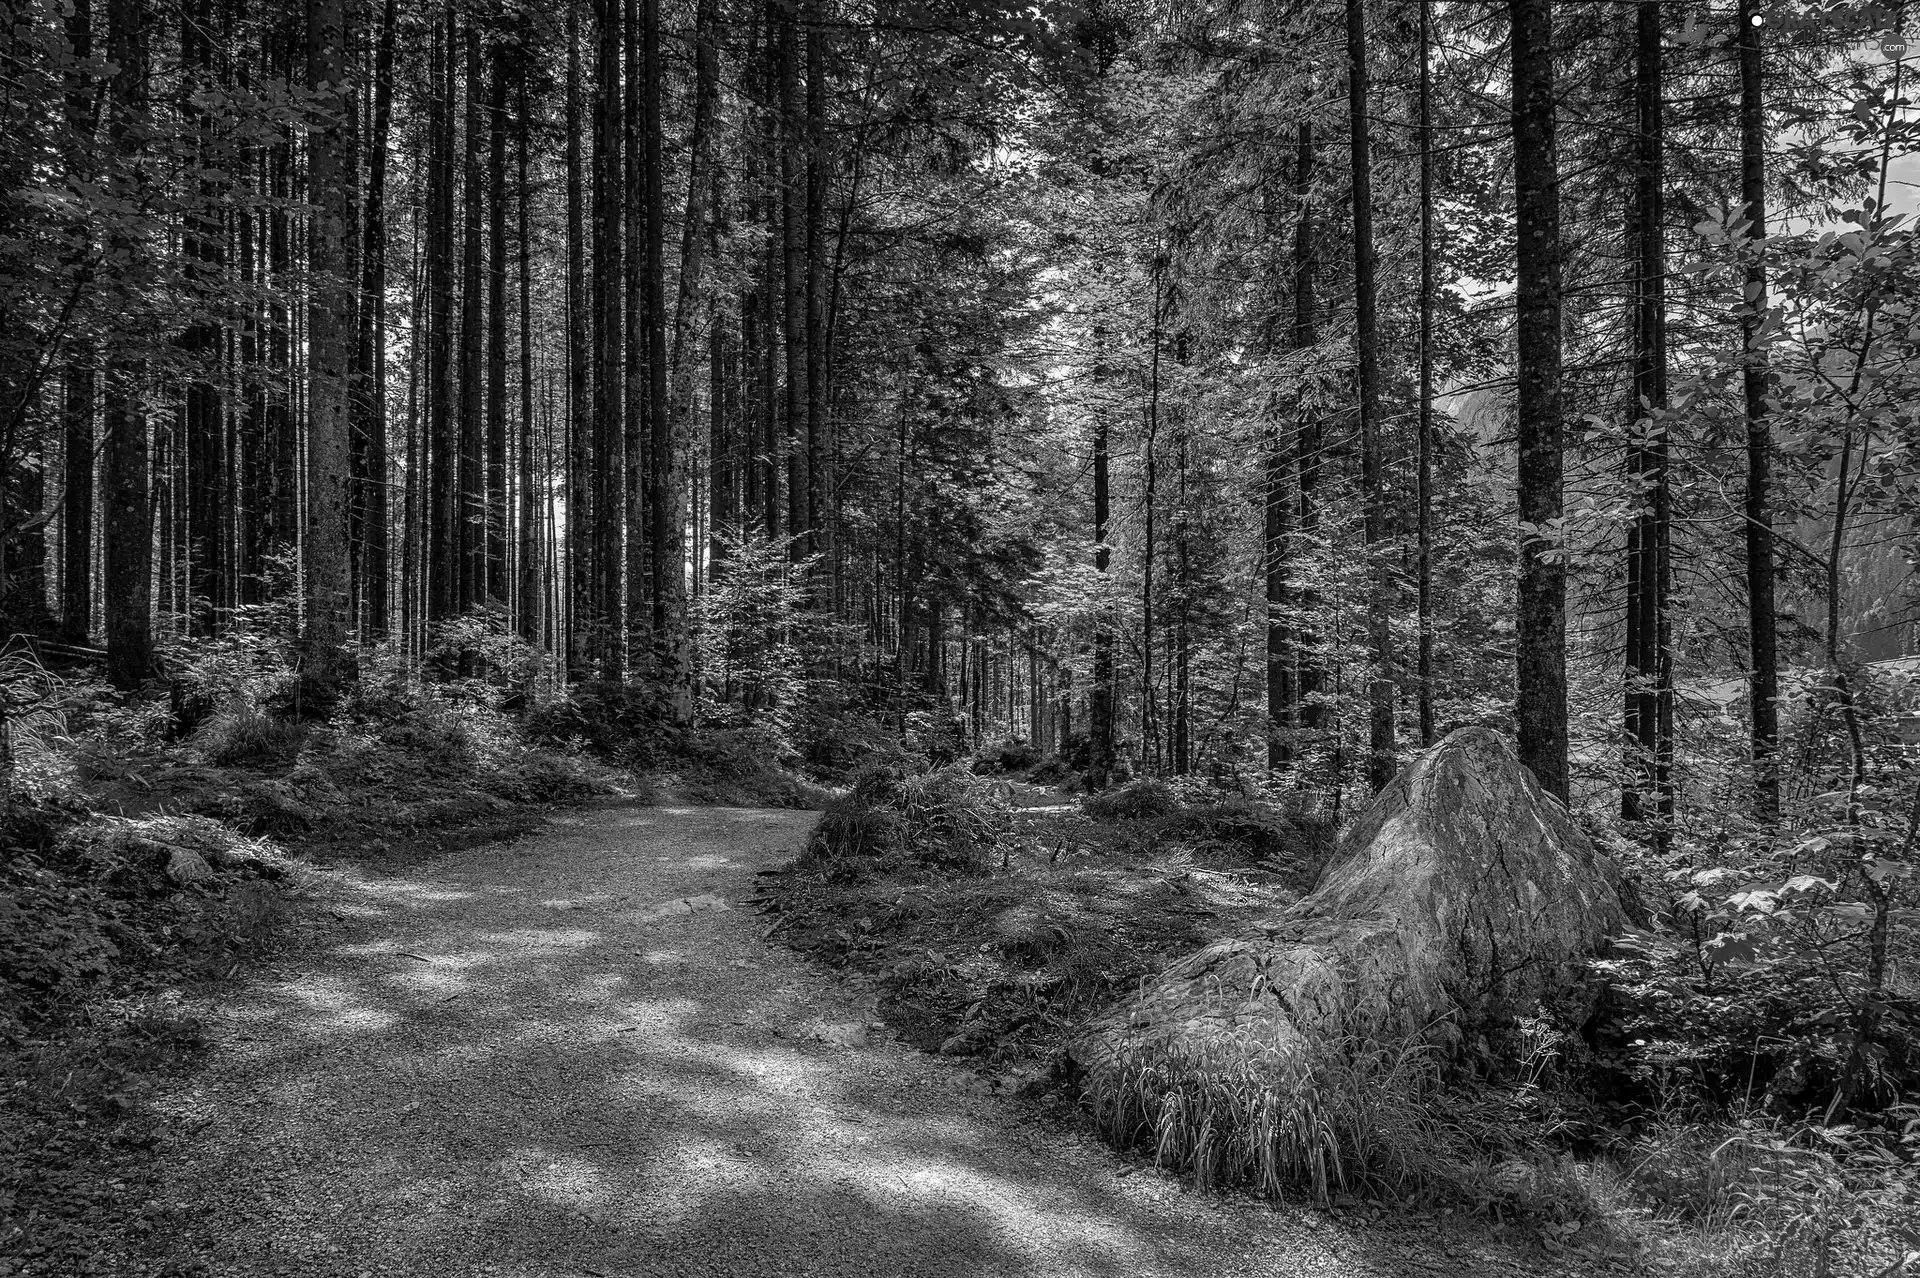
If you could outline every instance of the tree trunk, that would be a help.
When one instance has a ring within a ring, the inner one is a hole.
[[[1622,815],[1628,821],[1650,821],[1656,849],[1665,849],[1673,802],[1671,779],[1672,668],[1667,611],[1670,545],[1667,426],[1665,420],[1667,393],[1665,314],[1663,75],[1659,9],[1656,0],[1642,0],[1637,6],[1636,73],[1637,137],[1634,241],[1637,259],[1634,320],[1635,396],[1628,474],[1637,511],[1628,544],[1626,673],[1628,679],[1625,720],[1629,756],[1622,796]],[[1642,801],[1649,792],[1654,800],[1650,812]]]
[[[1760,0],[1741,0],[1738,9],[1740,37],[1742,199],[1748,220],[1744,303],[1742,308],[1743,384],[1746,426],[1745,563],[1749,623],[1751,759],[1754,777],[1756,814],[1764,821],[1777,819],[1780,809],[1780,781],[1778,771],[1778,710],[1779,684],[1771,506],[1771,435],[1766,398],[1769,378],[1767,349],[1760,336],[1767,305],[1767,279],[1763,243],[1766,232],[1765,169],[1766,125],[1763,92],[1763,6]]]
[[[1318,344],[1315,287],[1317,256],[1312,213],[1312,184],[1315,149],[1309,121],[1300,122],[1296,138],[1295,191],[1298,213],[1293,246],[1293,349],[1308,352]],[[1306,744],[1324,744],[1330,715],[1324,699],[1325,673],[1317,633],[1319,597],[1312,570],[1302,572],[1294,604],[1299,618],[1294,639],[1297,656],[1296,687],[1299,719]],[[1320,411],[1302,395],[1296,405],[1299,503],[1297,543],[1302,550],[1289,557],[1298,565],[1314,552],[1319,530],[1319,481],[1323,465]]]
[[[1376,793],[1393,779],[1397,766],[1394,659],[1390,620],[1393,592],[1388,547],[1392,510],[1386,484],[1379,418],[1379,386],[1375,256],[1372,232],[1369,79],[1364,0],[1347,0],[1347,36],[1351,173],[1355,267],[1354,279],[1358,376],[1358,407],[1368,580],[1367,626],[1369,654],[1369,786]]]
[[[222,505],[219,478],[223,469],[225,436],[219,364],[223,347],[221,325],[198,318],[184,328],[177,342],[189,373],[178,415],[186,474],[184,559],[188,633],[202,637],[214,635],[225,592],[226,563],[219,531]],[[207,0],[193,0],[181,14],[179,113],[182,124],[194,133],[192,166],[203,171],[195,191],[197,202],[182,213],[180,249],[190,296],[207,297],[219,289],[225,264],[223,220],[216,210],[216,189],[203,172],[216,163],[215,119],[199,105],[217,82],[211,36],[214,24]]]
[[[497,38],[491,48],[488,114],[486,365],[485,451],[485,599],[494,606],[504,607],[509,599],[507,473],[507,157],[506,124],[510,60],[520,56],[519,46]]]
[[[1433,655],[1432,557],[1433,329],[1435,290],[1433,218],[1433,156],[1431,50],[1433,36],[1432,0],[1420,0],[1418,118],[1420,230],[1419,354],[1416,483],[1416,549],[1418,721],[1422,748],[1432,747],[1435,738]]]
[[[384,0],[375,66],[374,100],[362,261],[362,309],[356,365],[356,434],[361,443],[364,466],[358,482],[361,492],[354,505],[363,519],[362,551],[365,628],[371,638],[383,638],[388,627],[388,585],[390,578],[388,535],[388,472],[385,339],[387,262],[385,195],[397,26],[397,0]]]
[[[820,25],[817,0],[813,0],[806,35],[806,212],[805,358],[807,480],[806,505],[810,552],[822,557],[816,572],[826,579],[813,590],[813,606],[831,608],[833,594],[831,561],[825,524],[826,450],[827,439],[826,400],[827,389],[825,204],[830,172],[824,107],[825,97],[824,35]]]
[[[664,322],[655,325],[651,335],[661,357],[655,364],[655,396],[661,411],[655,433],[651,480],[654,655],[655,675],[668,690],[674,721],[687,722],[692,716],[691,665],[682,564],[686,553],[681,514],[688,492],[687,465],[695,437],[695,319],[700,305],[703,253],[707,239],[708,198],[712,189],[711,134],[718,89],[718,58],[715,40],[716,0],[701,0],[696,10],[694,111],[689,142],[689,183],[683,224],[679,278],[670,357],[665,348]],[[651,286],[662,310],[664,202],[659,140],[659,105],[656,85],[649,112],[655,126],[650,136],[648,157],[656,198],[650,214],[655,233],[649,246],[656,266]],[[649,66],[657,68],[659,56],[657,0],[645,0],[650,18]],[[717,392],[710,408],[718,422],[722,404]]]
[[[69,643],[84,644],[90,635],[92,614],[93,525],[96,462],[95,411],[97,351],[91,340],[77,339],[70,344],[63,372],[63,455],[61,637]],[[93,56],[92,0],[76,0],[64,22],[73,69],[69,73],[66,111],[70,145],[68,170],[75,179],[86,180],[93,172],[94,95],[92,77],[81,69]],[[91,234],[83,226],[80,230],[90,248]]]
[[[469,13],[465,35],[464,108],[462,179],[463,187],[461,301],[459,354],[460,428],[457,502],[458,506],[459,572],[457,611],[462,613],[487,599],[487,519],[486,334],[484,328],[484,175],[481,162],[482,102],[485,91],[479,16]]]
[[[591,301],[586,278],[586,229],[582,137],[586,125],[581,63],[580,10],[583,0],[567,0],[566,169],[567,263],[567,467],[566,524],[568,590],[565,613],[565,659],[570,680],[583,678],[588,668],[593,569],[592,448],[595,355],[592,344]]]
[[[597,0],[596,114],[594,136],[592,289],[595,327],[592,472],[596,478],[593,505],[595,579],[590,623],[591,642],[602,679],[621,678],[624,623],[621,544],[622,500],[625,454],[622,417],[623,316],[622,312],[621,175],[622,112],[620,77],[620,0]]]
[[[153,539],[148,474],[147,422],[140,405],[146,377],[145,362],[116,352],[110,354],[105,381],[104,503],[104,595],[108,677],[118,689],[136,689],[154,670],[150,622]],[[107,58],[115,67],[109,86],[107,139],[123,170],[117,181],[122,197],[135,206],[145,199],[145,155],[140,126],[148,105],[148,14],[144,0],[109,0],[107,7]],[[119,222],[107,249],[123,270],[136,270],[148,251],[145,242]]]
[[[783,423],[783,441],[787,462],[787,525],[792,541],[792,557],[800,560],[813,552],[813,528],[809,520],[807,454],[803,441],[807,406],[807,356],[805,256],[803,127],[800,116],[798,73],[798,26],[794,10],[783,7],[774,25],[778,35],[777,52],[780,208],[783,317],[782,328],[786,376]]]
[[[1114,673],[1112,621],[1109,575],[1111,552],[1108,540],[1110,518],[1109,429],[1106,411],[1095,410],[1093,453],[1093,504],[1096,572],[1101,596],[1096,605],[1092,679],[1093,685],[1089,692],[1089,730],[1090,740],[1088,786],[1092,790],[1104,789],[1112,780],[1115,746],[1113,685]],[[1096,344],[1104,341],[1104,335],[1096,332]],[[1095,381],[1100,380],[1102,369],[1095,368]]]
[[[438,67],[429,113],[431,159],[427,197],[426,264],[429,340],[426,368],[429,472],[428,516],[430,551],[426,561],[427,622],[438,623],[460,612],[458,579],[460,570],[458,471],[459,437],[453,414],[452,391],[453,352],[454,134],[454,79],[452,64],[457,36],[452,0],[446,0],[445,20],[435,42]]]
[[[623,435],[624,458],[623,495],[625,519],[624,566],[625,641],[631,670],[647,670],[651,664],[651,580],[649,546],[652,530],[648,507],[654,429],[652,335],[659,313],[654,283],[657,254],[653,250],[654,211],[658,200],[657,173],[645,163],[658,122],[648,112],[655,86],[646,84],[644,54],[647,0],[624,0],[623,41],[628,72],[624,80],[622,133],[625,195],[623,203],[624,258]]]
[[[1517,590],[1516,714],[1519,756],[1548,792],[1565,801],[1568,796],[1568,744],[1565,622],[1566,575],[1557,523],[1562,514],[1563,442],[1561,419],[1561,263],[1552,42],[1553,0],[1508,0],[1512,37],[1512,110],[1515,145],[1517,252],[1517,404],[1519,563]]]
[[[348,565],[351,361],[355,340],[353,245],[356,233],[350,196],[355,185],[347,123],[350,92],[348,17],[345,0],[308,0],[308,85],[325,113],[308,135],[309,188],[314,209],[309,225],[308,257],[311,280],[308,305],[309,395],[306,466],[308,491],[304,537],[305,622],[301,638],[301,703],[308,712],[329,710],[355,671],[350,649],[351,598]]]
[[[541,642],[540,507],[537,503],[537,489],[549,481],[545,474],[536,479],[535,461],[534,370],[532,327],[532,246],[530,140],[533,125],[530,100],[528,55],[523,48],[514,55],[517,98],[516,129],[518,251],[520,417],[518,442],[517,525],[517,633],[528,645]]]
[[[1584,961],[1624,922],[1612,867],[1518,761],[1505,738],[1485,728],[1457,730],[1401,772],[1349,829],[1314,892],[1239,936],[1219,940],[1181,961],[1077,1036],[1067,1049],[1102,1130],[1123,1145],[1157,1141],[1162,1155],[1220,1180],[1249,1181],[1269,1193],[1302,1182],[1324,1200],[1354,1172],[1372,1172],[1372,1113],[1394,1103],[1392,1065],[1424,1047],[1438,1064],[1460,1068],[1509,1062],[1518,1019],[1570,1001]]]

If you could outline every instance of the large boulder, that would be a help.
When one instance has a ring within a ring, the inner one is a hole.
[[[1519,761],[1505,738],[1489,729],[1457,730],[1401,772],[1347,832],[1312,893],[1244,935],[1220,940],[1170,967],[1133,999],[1091,1023],[1068,1048],[1069,1063],[1110,1135],[1128,1142],[1157,1138],[1162,1154],[1190,1163],[1233,1145],[1240,1151],[1227,1161],[1278,1187],[1288,1164],[1324,1192],[1331,1173],[1273,1153],[1272,1142],[1340,1143],[1357,1134],[1318,1130],[1284,1139],[1274,1134],[1327,1089],[1374,1089],[1413,1059],[1434,1067],[1470,1066],[1500,1057],[1516,1019],[1556,1004],[1580,985],[1579,968],[1624,921],[1613,868]]]

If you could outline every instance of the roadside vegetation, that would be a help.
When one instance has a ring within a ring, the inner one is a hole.
[[[1861,988],[1870,956],[1863,945],[1780,909],[1749,955],[1718,952],[1742,941],[1686,900],[1692,881],[1654,875],[1633,857],[1641,918],[1591,970],[1585,1018],[1524,1021],[1513,1054],[1468,1072],[1445,1066],[1438,1055],[1352,1039],[1313,1064],[1313,1105],[1265,1115],[1290,1138],[1242,1145],[1231,1139],[1226,1109],[1255,1110],[1275,1080],[1258,1052],[1230,1054],[1199,1091],[1141,1086],[1153,1105],[1122,1122],[1060,1068],[1065,1047],[1087,1023],[1185,955],[1250,928],[1308,892],[1337,847],[1334,824],[1295,794],[1218,786],[1190,778],[1137,780],[1088,797],[1032,782],[1076,772],[1013,742],[946,764],[903,752],[868,766],[828,808],[810,846],[766,893],[773,936],[876,987],[880,1013],[899,1038],[974,1069],[984,1089],[1081,1122],[1198,1188],[1316,1200],[1340,1218],[1474,1218],[1537,1255],[1542,1266],[1616,1265],[1669,1274],[1905,1274],[1920,1258],[1920,1111],[1898,1086],[1917,1048],[1910,1000],[1892,999],[1873,1052],[1883,1087],[1832,1110],[1845,1073],[1846,998]],[[1293,1150],[1290,1161],[1262,1161],[1261,1149]]]

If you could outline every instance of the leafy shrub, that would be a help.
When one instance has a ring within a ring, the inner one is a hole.
[[[1180,804],[1169,787],[1163,782],[1152,779],[1140,779],[1099,794],[1088,796],[1081,805],[1088,816],[1102,820],[1139,820],[1169,816],[1179,810]]]
[[[0,865],[0,1037],[10,1037],[36,1006],[65,999],[87,987],[104,983],[118,951],[102,926],[107,912],[97,888],[74,882],[28,858]]]
[[[662,746],[675,735],[665,697],[658,688],[646,684],[600,681],[575,685],[566,695],[528,713],[522,729],[527,739],[535,744],[584,749],[599,755],[640,763],[650,762],[665,752]]]
[[[394,717],[378,721],[376,735],[383,744],[396,750],[421,756],[431,765],[444,767],[463,766],[471,762],[474,752],[474,743],[468,727],[446,702],[430,698],[417,704],[410,705]]]

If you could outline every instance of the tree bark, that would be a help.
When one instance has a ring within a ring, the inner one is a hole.
[[[694,110],[689,141],[689,173],[671,348],[656,362],[655,392],[661,411],[655,434],[651,481],[654,674],[666,688],[674,721],[685,722],[692,718],[692,682],[683,565],[686,552],[682,515],[688,492],[687,462],[695,440],[695,321],[700,305],[704,248],[707,240],[708,199],[712,189],[711,134],[718,89],[715,0],[701,0],[696,9]],[[653,216],[654,293],[661,296],[663,219],[659,143],[659,104],[656,88],[650,110],[654,125],[648,158],[657,196]],[[651,14],[649,65],[656,68],[659,60],[657,0],[645,0]],[[652,340],[665,347],[664,323],[653,330]],[[717,392],[710,408],[718,422],[722,405]]]
[[[593,570],[594,487],[591,483],[595,352],[592,342],[592,300],[586,280],[586,222],[582,136],[586,127],[581,61],[580,10],[584,0],[567,0],[566,156],[567,276],[567,442],[566,529],[568,586],[565,613],[565,657],[570,680],[583,679],[588,668]]]
[[[135,689],[154,672],[150,619],[153,542],[148,472],[147,422],[142,406],[147,371],[145,361],[117,348],[109,356],[105,380],[104,503],[104,589],[108,679],[119,689]],[[146,199],[145,147],[140,130],[148,99],[148,12],[144,0],[107,0],[107,58],[114,66],[109,87],[107,139],[121,171],[114,176],[122,197],[137,205]],[[116,221],[108,251],[128,271],[136,269],[148,250],[142,238]]]
[[[1092,686],[1089,692],[1089,788],[1096,791],[1105,788],[1112,780],[1115,753],[1113,628],[1109,576],[1112,551],[1108,542],[1110,521],[1109,428],[1106,411],[1095,409],[1093,452],[1093,498],[1095,565],[1101,597],[1097,602],[1093,652]],[[1095,332],[1096,345],[1104,343],[1104,334]],[[1104,370],[1095,367],[1095,381],[1099,380]]]
[[[520,57],[519,45],[495,38],[489,55],[488,150],[486,185],[487,217],[486,388],[485,433],[485,599],[492,606],[505,607],[509,599],[507,456],[508,443],[507,376],[507,154],[506,123],[511,60]]]
[[[806,505],[810,552],[821,557],[816,573],[824,579],[816,585],[811,599],[815,607],[832,607],[832,565],[825,519],[827,423],[827,371],[825,207],[830,172],[825,114],[824,34],[820,26],[817,0],[809,0],[810,18],[806,31],[806,214],[805,237],[806,266],[805,309],[807,491]]]
[[[1310,122],[1302,120],[1298,126],[1295,150],[1295,194],[1298,208],[1293,247],[1293,344],[1295,351],[1310,352],[1318,343],[1315,285],[1317,253],[1313,221],[1313,170],[1315,151]],[[1297,658],[1296,688],[1299,720],[1306,744],[1324,744],[1330,716],[1324,697],[1325,671],[1316,628],[1320,597],[1311,569],[1302,573],[1295,600],[1298,619],[1294,641]],[[1324,463],[1322,425],[1318,410],[1302,396],[1296,404],[1299,551],[1289,557],[1299,565],[1316,549],[1319,528],[1319,483]]]
[[[486,338],[483,315],[485,297],[484,246],[485,177],[481,159],[484,83],[479,16],[469,13],[465,32],[464,117],[462,144],[463,207],[459,368],[460,426],[458,482],[459,579],[456,610],[463,614],[487,598],[487,513]]]
[[[82,338],[71,343],[64,365],[62,422],[63,448],[61,636],[68,643],[82,644],[89,638],[92,616],[93,526],[96,460],[95,417],[97,350],[92,341]],[[93,174],[92,140],[95,129],[92,78],[81,69],[93,56],[92,0],[75,0],[64,22],[72,65],[65,102],[69,144],[68,169],[74,178],[84,180]],[[80,229],[91,248],[90,231]]]
[[[620,74],[621,37],[620,26],[621,0],[596,0],[597,21],[596,112],[594,135],[592,291],[595,322],[592,473],[595,477],[593,508],[595,578],[590,619],[591,644],[601,677],[610,680],[623,676],[622,651],[625,627],[622,591],[621,519],[625,453],[622,416],[623,315],[622,310],[621,175],[622,112]]]
[[[660,315],[654,286],[657,256],[653,249],[654,212],[659,199],[657,172],[645,163],[657,122],[648,112],[655,86],[645,83],[646,0],[624,0],[623,42],[628,73],[624,80],[622,133],[625,195],[623,202],[624,257],[623,434],[624,568],[625,642],[631,669],[639,671],[651,668],[651,578],[648,546],[652,531],[648,508],[654,429],[652,334]]]
[[[1659,7],[1656,0],[1641,0],[1636,9],[1636,173],[1634,237],[1637,260],[1634,315],[1635,403],[1628,474],[1637,511],[1629,537],[1626,664],[1628,683],[1625,712],[1629,759],[1622,794],[1622,816],[1629,821],[1649,821],[1656,849],[1665,848],[1673,805],[1671,780],[1672,674],[1668,611],[1670,555],[1665,308],[1663,76]],[[1651,811],[1643,802],[1651,794]]]
[[[186,473],[185,500],[187,624],[189,633],[203,638],[215,634],[225,599],[227,567],[220,533],[222,505],[219,479],[223,470],[225,433],[219,364],[223,346],[221,325],[202,317],[186,325],[177,342],[190,375],[177,413]],[[216,82],[212,36],[214,21],[207,0],[193,0],[181,13],[179,112],[182,124],[194,133],[192,167],[201,171],[193,204],[182,212],[180,250],[190,295],[204,299],[219,289],[225,265],[225,228],[216,204],[216,189],[204,172],[217,164],[214,119],[200,104]]]
[[[1372,228],[1369,81],[1364,0],[1346,0],[1351,174],[1359,425],[1368,583],[1367,627],[1369,654],[1369,786],[1376,793],[1393,779],[1397,766],[1394,659],[1390,619],[1393,592],[1388,547],[1392,513],[1380,437],[1376,270]]]
[[[388,591],[390,578],[385,329],[386,321],[387,252],[385,200],[397,25],[397,0],[384,0],[374,74],[374,99],[362,260],[362,308],[356,369],[356,432],[364,459],[355,506],[363,521],[362,550],[365,629],[371,638],[383,638],[388,628]]]
[[[452,252],[454,240],[454,78],[452,64],[457,36],[455,13],[451,0],[443,0],[446,12],[435,42],[437,69],[429,110],[430,160],[427,198],[426,263],[429,339],[426,373],[427,392],[428,514],[430,551],[426,560],[427,621],[430,625],[458,614],[460,559],[458,472],[459,434],[453,414],[452,387],[454,322]]]
[[[534,363],[532,329],[532,239],[530,154],[531,114],[528,55],[524,48],[516,51],[514,67],[517,96],[516,131],[518,251],[520,417],[518,442],[517,525],[517,634],[530,645],[541,641],[540,505],[537,501],[537,490],[548,482],[548,476],[535,474]]]
[[[814,552],[813,529],[809,519],[806,431],[807,392],[806,269],[805,236],[803,129],[800,113],[798,59],[798,25],[794,9],[783,6],[774,24],[777,35],[777,57],[779,142],[778,153],[781,216],[782,322],[786,377],[783,422],[783,444],[787,461],[787,526],[792,538],[792,557],[797,560]]]
[[[1516,713],[1519,756],[1547,791],[1564,801],[1568,798],[1567,679],[1565,641],[1566,574],[1561,533],[1564,446],[1561,419],[1561,262],[1552,39],[1553,0],[1508,0],[1512,37],[1512,111],[1514,131],[1517,245],[1517,405],[1519,560],[1517,591]]]
[[[1761,335],[1768,302],[1764,242],[1766,231],[1766,131],[1763,72],[1764,8],[1760,0],[1741,0],[1738,7],[1741,92],[1740,128],[1742,199],[1747,217],[1745,289],[1742,310],[1743,368],[1742,383],[1746,421],[1745,570],[1748,602],[1750,743],[1757,815],[1763,820],[1776,820],[1780,810],[1778,723],[1779,680],[1771,504],[1771,434],[1767,396],[1769,377],[1767,349]]]
[[[351,362],[355,339],[353,244],[357,233],[350,199],[355,185],[348,130],[351,83],[349,61],[350,36],[346,0],[307,0],[307,83],[323,113],[308,135],[309,187],[314,210],[309,223],[308,257],[311,280],[308,305],[309,395],[306,466],[308,491],[303,549],[305,622],[301,638],[302,674],[299,693],[305,711],[329,710],[355,672],[350,639],[349,514]]]
[[[1420,0],[1418,116],[1420,234],[1419,357],[1416,480],[1416,592],[1418,720],[1422,748],[1432,747],[1435,739],[1433,652],[1432,565],[1433,326],[1435,299],[1433,212],[1433,150],[1431,62],[1432,58],[1432,0]]]

